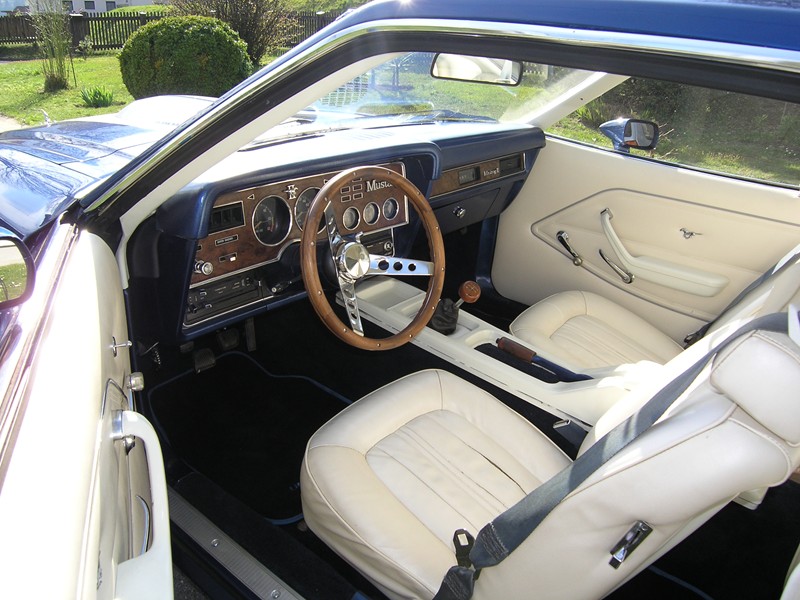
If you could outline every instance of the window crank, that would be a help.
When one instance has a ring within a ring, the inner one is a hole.
[[[581,266],[583,260],[581,256],[572,248],[569,242],[569,236],[566,231],[561,230],[556,234],[556,238],[571,256],[572,257],[572,261],[575,266]]]

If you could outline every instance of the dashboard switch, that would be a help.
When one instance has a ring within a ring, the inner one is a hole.
[[[207,276],[213,274],[214,267],[212,263],[203,261],[197,260],[194,265],[194,272],[198,274],[206,275]]]

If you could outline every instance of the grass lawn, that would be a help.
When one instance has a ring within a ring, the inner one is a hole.
[[[70,73],[70,88],[56,93],[44,93],[40,60],[34,58],[35,52],[31,46],[0,46],[0,59],[13,61],[0,64],[0,115],[13,118],[25,125],[38,125],[44,122],[43,110],[55,121],[119,111],[123,107],[133,100],[122,80],[116,51],[100,52],[86,59],[76,57],[73,61],[75,74]],[[92,108],[85,105],[81,97],[81,89],[102,85],[113,92],[114,102],[110,107]],[[261,67],[274,60],[277,56],[264,56]]]
[[[15,119],[24,125],[35,125],[43,123],[44,117],[41,111],[46,111],[51,119],[58,121],[73,118],[115,112],[133,100],[123,83],[116,54],[101,54],[85,59],[75,59],[73,62],[75,74],[70,76],[70,88],[54,93],[43,93],[43,77],[41,73],[41,64],[39,60],[26,60],[7,63],[0,65],[0,114]],[[114,93],[114,102],[111,106],[102,108],[86,107],[81,98],[81,89],[94,86],[104,86]]]

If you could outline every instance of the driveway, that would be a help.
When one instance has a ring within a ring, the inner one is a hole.
[[[20,128],[22,125],[13,119],[5,117],[0,115],[0,132]]]

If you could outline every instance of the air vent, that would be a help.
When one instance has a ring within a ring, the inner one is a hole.
[[[523,154],[516,154],[510,156],[504,157],[499,160],[500,177],[520,172],[523,170]]]
[[[213,208],[209,224],[209,235],[218,232],[244,225],[244,219],[242,202],[231,204]]]

